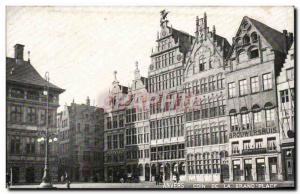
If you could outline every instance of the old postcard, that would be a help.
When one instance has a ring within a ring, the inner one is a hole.
[[[295,139],[295,51],[294,6],[244,7],[210,7],[192,6],[188,7],[114,6],[6,6],[6,187],[11,190],[22,189],[172,189],[180,190],[237,189],[295,189]]]

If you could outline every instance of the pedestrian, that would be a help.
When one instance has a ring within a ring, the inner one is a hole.
[[[157,185],[159,185],[159,175],[155,175],[156,186]]]
[[[65,173],[65,177],[67,188],[70,189],[70,185],[71,183],[70,179],[67,174],[68,173]]]
[[[180,174],[176,173],[176,182],[178,183],[180,179],[179,175]]]

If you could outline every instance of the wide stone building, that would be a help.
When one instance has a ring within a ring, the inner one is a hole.
[[[13,183],[28,183],[41,182],[44,168],[45,152],[45,148],[44,141],[36,141],[44,136],[44,133],[48,124],[49,133],[54,135],[49,139],[54,139],[56,132],[56,121],[57,109],[59,105],[59,96],[64,90],[45,80],[36,70],[31,63],[29,59],[27,61],[23,59],[24,45],[15,44],[15,54],[14,58],[8,57],[6,59],[6,131],[7,138],[6,147],[7,158],[6,171],[11,174]],[[53,181],[57,181],[57,145],[53,140],[50,144],[50,171]],[[47,108],[48,110],[48,119],[47,116]],[[48,104],[47,101],[47,94],[48,96]]]

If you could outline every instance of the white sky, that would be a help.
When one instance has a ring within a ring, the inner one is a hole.
[[[31,52],[30,61],[42,76],[48,70],[50,74],[50,81],[60,87],[67,90],[60,97],[60,104],[70,103],[74,97],[76,103],[84,103],[87,95],[91,100],[91,104],[95,100],[95,105],[102,105],[113,80],[113,71],[118,70],[118,79],[122,85],[128,86],[134,77],[135,61],[139,61],[139,67],[143,76],[147,76],[148,67],[150,63],[151,48],[155,46],[156,35],[159,28],[160,12],[163,8],[170,11],[168,18],[173,27],[194,35],[195,27],[195,19],[197,15],[201,18],[206,11],[208,18],[208,25],[211,29],[215,24],[217,34],[226,38],[230,43],[236,32],[244,15],[246,15],[280,31],[286,29],[290,32],[294,32],[294,17],[292,7],[7,7],[6,11],[6,41],[6,56],[13,57],[14,53],[13,47],[16,43],[25,44],[24,57],[27,61],[27,50]]]

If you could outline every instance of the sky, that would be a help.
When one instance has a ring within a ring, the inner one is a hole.
[[[294,16],[292,7],[89,7],[85,6],[79,7],[19,7],[7,6],[6,11],[6,56],[14,57],[14,45],[18,43],[25,45],[23,58],[28,59],[27,51],[30,51],[30,59],[31,63],[43,77],[47,70],[50,74],[50,82],[66,90],[60,97],[60,105],[70,104],[74,98],[76,103],[85,103],[88,95],[93,105],[102,106],[114,78],[113,71],[117,70],[117,78],[122,85],[129,86],[134,78],[135,62],[138,61],[142,76],[147,76],[150,63],[151,49],[155,47],[157,34],[160,28],[160,11],[165,8],[170,12],[168,16],[169,24],[178,29],[194,35],[195,29],[195,16],[203,17],[205,11],[210,29],[215,25],[216,33],[226,38],[231,43],[244,16],[253,18],[281,32],[285,29],[294,33]]]

